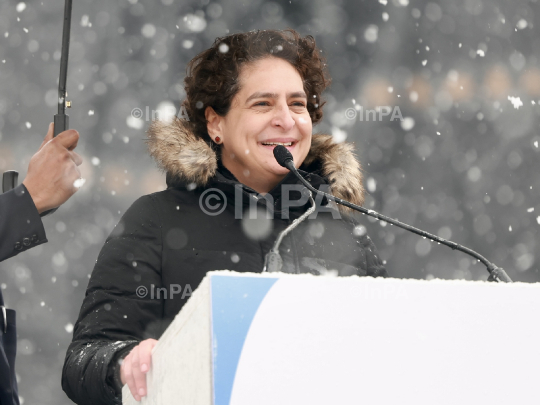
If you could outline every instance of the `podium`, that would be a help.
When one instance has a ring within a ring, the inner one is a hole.
[[[540,404],[540,284],[503,284],[474,281],[376,279],[369,277],[335,277],[273,273],[259,274],[218,271],[209,273],[162,336],[154,349],[152,370],[147,374],[148,396],[136,402],[125,385],[123,389],[123,404],[173,405],[412,404]]]

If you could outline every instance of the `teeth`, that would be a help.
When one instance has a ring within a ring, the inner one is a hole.
[[[292,142],[285,143],[277,142],[264,142],[261,144],[266,145],[279,145],[288,146],[292,146]]]

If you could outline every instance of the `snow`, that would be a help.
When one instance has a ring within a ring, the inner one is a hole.
[[[181,18],[181,23],[178,24],[184,31],[189,32],[201,32],[205,30],[207,23],[203,16],[196,14],[190,13]]]
[[[415,124],[415,120],[411,117],[405,117],[401,123],[401,126],[403,130],[408,131],[412,130],[414,128]]]
[[[511,66],[517,71],[521,71],[525,65],[526,64],[526,60],[523,54],[518,51],[514,51],[510,56],[509,59]]]
[[[378,37],[378,30],[379,30],[378,26],[372,24],[367,27],[364,32],[364,39],[369,43],[373,43],[377,41]]]
[[[80,188],[85,184],[86,180],[84,178],[80,178],[76,180],[75,180],[73,184],[75,188]]]
[[[141,30],[141,33],[144,37],[149,38],[153,38],[156,33],[156,27],[152,24],[144,24]]]
[[[522,102],[520,97],[518,97],[508,96],[507,98],[512,104],[515,109],[519,109],[519,107],[523,106],[523,102]]]
[[[347,138],[347,132],[344,130],[343,130],[336,126],[333,126],[332,129],[332,136],[334,140],[335,143],[339,143],[344,142]]]
[[[55,226],[56,230],[60,233],[63,233],[67,229],[66,224],[62,221],[58,221]]]
[[[83,27],[88,27],[89,25],[89,16],[86,14],[84,14],[81,18],[80,25]]]
[[[131,115],[126,118],[126,123],[128,127],[134,129],[139,130],[143,128],[144,126],[144,120],[143,120],[140,118],[135,117]]]
[[[193,46],[195,41],[186,39],[182,41],[182,45],[184,49],[191,49]]]
[[[51,368],[51,379],[42,379],[39,369],[63,356],[72,336],[64,328],[70,321],[73,325],[100,247],[125,210],[141,196],[164,188],[165,176],[147,154],[144,134],[156,112],[173,107],[177,112],[186,96],[183,86],[186,63],[226,33],[288,26],[315,37],[325,56],[333,84],[320,95],[325,102],[323,119],[312,132],[331,134],[336,142],[351,142],[364,169],[365,207],[378,211],[472,247],[521,281],[540,281],[539,252],[540,144],[537,40],[540,36],[540,25],[535,23],[534,6],[511,1],[405,2],[397,0],[377,0],[368,7],[355,0],[261,2],[204,0],[190,4],[169,0],[110,2],[96,0],[73,12],[68,91],[75,108],[69,110],[70,126],[81,134],[77,151],[85,160],[80,170],[87,183],[62,208],[44,220],[48,243],[2,263],[4,289],[28,338],[61,343],[57,350],[52,349],[19,368],[25,377],[20,388],[27,403],[64,403],[66,398],[51,382],[60,381],[59,368]],[[0,132],[0,170],[18,169],[22,181],[29,161],[43,140],[46,127],[56,113],[63,3],[17,1],[3,4],[0,20]],[[352,234],[371,235],[393,276],[482,279],[485,270],[475,264],[462,265],[462,255],[440,246],[423,256],[416,255],[417,236],[360,215],[362,223]],[[404,121],[359,121],[360,111],[382,106],[399,107]],[[256,239],[272,222],[254,223],[246,220],[242,229]],[[181,202],[171,202],[170,211],[177,217],[186,212]],[[346,120],[344,110],[354,108],[355,119]],[[40,324],[32,322],[33,313],[40,315]],[[142,116],[132,116],[134,108],[140,108]],[[39,391],[51,397],[38,398]],[[328,228],[323,237],[332,238]],[[136,258],[124,261],[130,266]]]
[[[398,6],[405,7],[409,5],[409,0],[393,0],[393,4],[396,6]]]
[[[111,133],[107,132],[106,132],[102,135],[102,139],[104,143],[108,144],[112,142],[113,136]]]
[[[156,110],[154,115],[161,121],[167,124],[171,123],[177,112],[176,108],[175,108],[174,104],[166,100],[161,102],[157,105]]]
[[[527,20],[526,20],[522,18],[522,19],[519,20],[516,26],[519,30],[527,28],[528,24]]]
[[[361,225],[356,225],[353,230],[353,235],[358,237],[363,236],[366,234],[367,230],[365,226]]]
[[[366,182],[366,184],[367,188],[370,193],[374,193],[376,190],[376,181],[373,177],[369,177]]]
[[[227,53],[229,50],[229,46],[225,43],[221,43],[218,48],[221,53]]]

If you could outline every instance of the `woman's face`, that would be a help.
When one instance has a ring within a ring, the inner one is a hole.
[[[260,192],[268,192],[284,178],[288,171],[277,163],[273,155],[273,149],[277,143],[282,144],[292,153],[296,167],[299,167],[309,152],[312,132],[312,121],[307,109],[307,98],[300,75],[290,63],[280,58],[268,57],[242,67],[239,77],[240,90],[233,99],[228,114],[223,118],[207,110],[208,128],[212,139],[219,135],[222,140],[222,162],[241,182]]]

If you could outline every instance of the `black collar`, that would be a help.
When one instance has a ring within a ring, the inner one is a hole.
[[[234,200],[238,195],[238,190],[241,190],[243,198],[243,205],[250,205],[249,199],[257,200],[257,204],[272,205],[273,212],[280,212],[282,209],[282,191],[284,185],[303,185],[291,171],[286,175],[282,181],[266,194],[262,195],[249,187],[239,182],[237,178],[223,165],[220,159],[218,159],[218,166],[215,174],[205,186],[193,187],[167,173],[167,184],[169,188],[177,188],[186,189],[192,191],[202,191],[209,188],[216,188],[222,191]],[[328,185],[328,180],[320,175],[320,166],[312,164],[308,167],[303,164],[297,171],[316,189],[323,188],[322,185]],[[301,197],[300,192],[293,189],[289,195],[290,201],[299,200]],[[311,205],[308,200],[304,205],[296,207],[290,207],[290,211],[305,211],[306,207]],[[321,205],[326,205],[328,202],[326,198],[322,198]]]
[[[302,186],[300,190],[305,188],[297,177],[291,171],[286,175],[282,181],[266,194],[262,195],[249,187],[239,182],[233,174],[218,160],[218,169],[215,176],[210,180],[209,185],[204,188],[213,187],[218,188],[230,196],[234,195],[237,199],[238,188],[240,187],[244,196],[244,205],[249,204],[249,198],[254,199],[267,205],[271,203],[275,212],[280,212],[282,209],[282,196],[283,186],[288,185],[297,185]],[[310,172],[304,171],[308,167],[301,166],[298,171],[312,186],[318,189],[323,185],[328,185],[328,181],[316,172]],[[301,198],[300,192],[294,189],[290,191],[289,197],[291,201],[298,200]],[[309,206],[312,204],[308,201],[304,205],[297,207],[291,207],[288,209],[304,211],[306,205]],[[321,202],[323,206],[328,203],[325,197]]]

